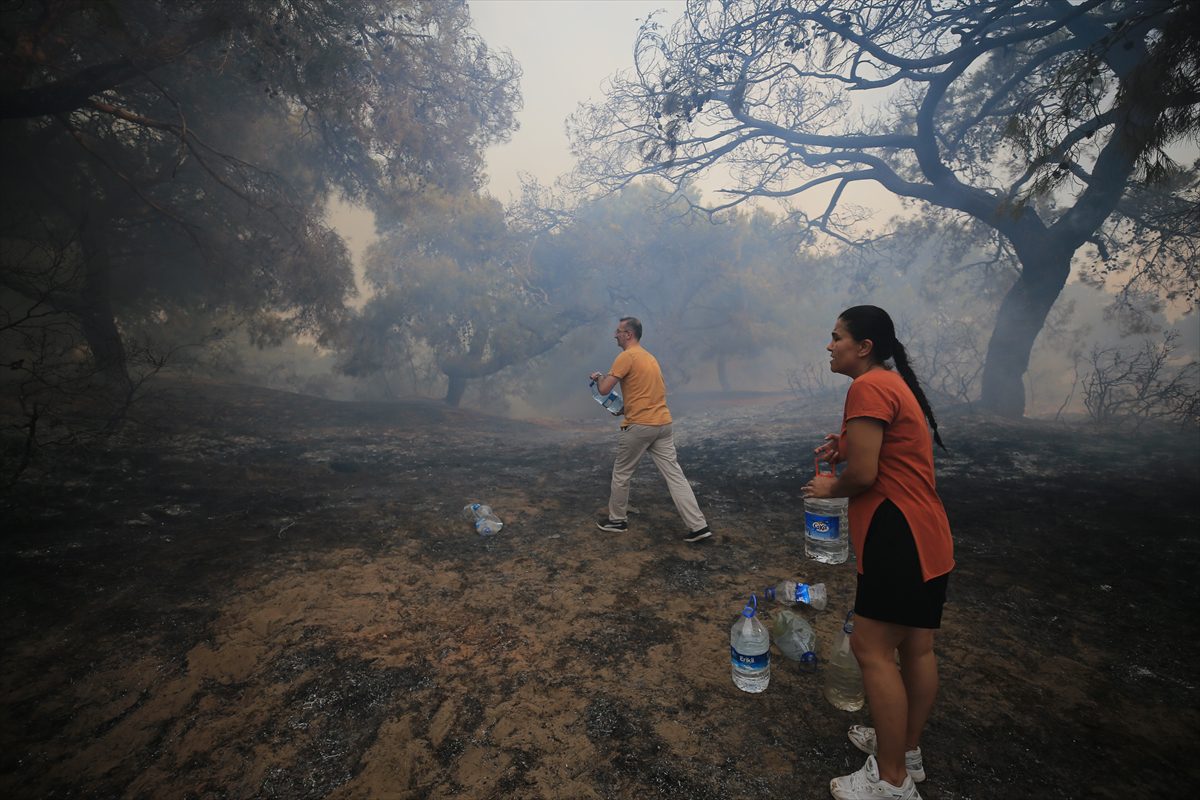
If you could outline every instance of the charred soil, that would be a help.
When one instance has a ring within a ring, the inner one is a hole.
[[[821,678],[774,653],[770,687],[761,695],[742,694],[729,681],[728,628],[750,593],[789,576],[827,583],[832,607],[811,617],[825,650],[853,597],[854,565],[826,566],[805,560],[797,510],[798,487],[811,472],[810,448],[836,423],[836,408],[815,409],[791,402],[674,401],[680,460],[717,535],[688,546],[664,485],[647,458],[636,476],[629,532],[598,531],[615,444],[612,420],[517,422],[424,403],[341,403],[244,387],[196,383],[154,400],[155,415],[133,435],[76,464],[27,474],[4,508],[2,717],[0,727],[0,793],[9,798],[826,798],[829,779],[862,765],[844,730],[870,714],[835,711],[820,695]],[[957,565],[938,643],[943,688],[925,736],[925,798],[1146,798],[1171,796],[1200,778],[1198,738],[1200,459],[1194,432],[1117,435],[1053,423],[1004,421],[949,409],[939,415],[950,453],[938,453],[939,485],[955,533]],[[499,535],[481,539],[459,514],[470,500],[489,502],[506,523]]]

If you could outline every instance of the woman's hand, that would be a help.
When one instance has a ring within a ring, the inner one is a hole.
[[[832,497],[831,491],[837,479],[831,475],[817,475],[801,488],[801,492],[803,497],[822,498],[827,498]]]
[[[839,434],[831,433],[825,436],[825,440],[821,445],[814,449],[817,458],[827,462],[831,465],[835,465],[841,461],[841,455],[838,448]]]
[[[819,474],[802,487],[802,495],[807,498],[853,497],[870,488],[877,479],[879,455],[881,450],[885,427],[881,420],[867,417],[850,419],[846,424],[846,434],[847,452],[853,456],[847,460],[838,449],[838,435],[828,434],[824,443],[816,449],[819,459],[823,458],[833,464],[844,460],[846,466],[841,475]]]

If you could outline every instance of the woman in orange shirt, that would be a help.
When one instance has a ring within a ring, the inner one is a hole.
[[[939,628],[949,575],[954,565],[952,540],[945,512],[935,488],[932,442],[943,447],[932,412],[887,312],[874,306],[855,306],[840,314],[829,342],[830,370],[853,379],[847,394],[841,434],[830,434],[816,452],[827,461],[846,464],[840,476],[817,476],[802,488],[804,497],[849,497],[850,532],[858,568],[852,648],[861,669],[874,727],[852,726],[848,738],[869,756],[861,771],[831,781],[831,794],[840,800],[881,797],[920,800],[915,784],[925,778],[919,741],[938,689],[937,665],[933,649],[934,630]],[[895,371],[885,364],[892,359]]]

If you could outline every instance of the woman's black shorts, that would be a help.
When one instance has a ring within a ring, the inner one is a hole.
[[[915,542],[909,525],[902,512],[889,500],[884,500],[875,512],[869,527],[863,549],[861,564],[863,571],[858,576],[854,614],[870,619],[919,628],[939,629],[946,596],[949,573],[924,582]]]

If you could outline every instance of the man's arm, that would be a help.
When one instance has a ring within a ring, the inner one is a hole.
[[[590,375],[591,380],[596,381],[598,390],[602,395],[610,392],[620,380],[610,374],[603,374],[596,371]]]

